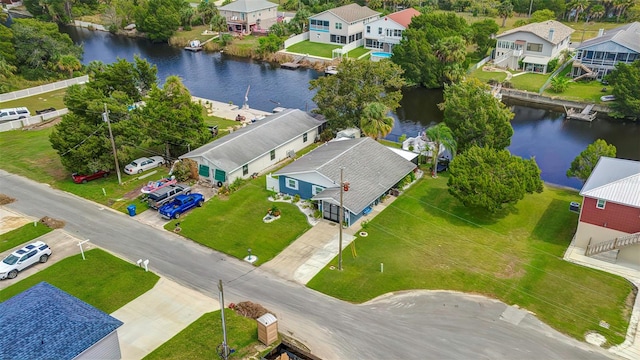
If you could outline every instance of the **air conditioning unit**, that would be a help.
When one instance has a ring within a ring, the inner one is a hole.
[[[296,154],[294,150],[289,150],[286,152],[287,156],[288,157],[294,159]]]

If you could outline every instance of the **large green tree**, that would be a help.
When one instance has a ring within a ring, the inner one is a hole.
[[[190,5],[182,0],[151,0],[140,5],[136,17],[136,21],[137,29],[147,34],[147,37],[154,42],[166,42],[175,32],[181,24],[181,9]]]
[[[178,76],[169,76],[161,89],[155,85],[145,100],[146,105],[140,109],[140,122],[151,145],[162,145],[167,159],[173,158],[186,153],[189,148],[196,148],[202,145],[212,136],[204,123],[202,106],[192,101],[190,92],[182,83]]]
[[[614,70],[608,75],[608,81],[614,86],[612,91],[616,100],[609,105],[614,111],[610,114],[616,117],[624,117],[636,120],[640,119],[640,60],[638,60],[628,65],[619,61]]]
[[[491,94],[488,86],[476,79],[472,78],[459,83],[447,86],[444,92],[444,102],[438,105],[444,112],[444,121],[454,134],[460,151],[464,151],[474,145],[482,147],[486,146],[500,150],[509,146],[513,130],[510,122],[514,115],[505,105]]]
[[[394,124],[394,120],[392,117],[388,116],[389,110],[384,104],[376,102],[368,104],[364,107],[360,121],[360,128],[364,134],[376,140],[379,138],[383,138],[391,132]]]
[[[420,84],[428,88],[438,88],[461,79],[465,74],[467,65],[466,52],[466,46],[473,36],[473,32],[464,19],[452,13],[427,13],[413,18],[400,43],[394,49],[393,61],[405,70],[405,76],[409,82]]]
[[[593,144],[588,145],[586,149],[579,154],[572,162],[570,167],[566,173],[567,177],[575,177],[584,182],[588,179],[600,158],[603,156],[615,158],[617,150],[615,146],[607,143],[605,140],[597,139]]]
[[[129,62],[124,59],[119,59],[115,62],[110,64],[104,64],[100,62],[93,62],[89,64],[88,69],[89,75],[91,79],[91,86],[101,91],[105,96],[109,96],[112,92],[118,90],[125,93],[135,101],[140,101],[156,83],[157,77],[157,67],[142,59],[136,55],[133,63]]]
[[[534,158],[527,160],[512,155],[506,150],[499,150],[486,147],[471,146],[466,152],[459,155],[451,162],[449,169],[450,176],[448,181],[449,193],[461,201],[465,206],[479,208],[493,213],[502,209],[504,205],[517,203],[526,193],[542,192],[543,184],[540,178],[540,171]]]
[[[473,40],[477,46],[477,53],[482,56],[484,56],[490,48],[494,47],[496,42],[494,35],[498,33],[499,27],[497,23],[492,19],[486,19],[482,21],[475,22],[471,24],[471,28],[473,33]]]
[[[358,127],[365,107],[369,104],[375,102],[383,104],[387,109],[396,110],[402,97],[401,89],[405,84],[402,76],[403,72],[399,66],[389,61],[372,62],[367,60],[348,60],[340,64],[336,75],[322,77],[310,81],[310,90],[318,89],[313,99],[318,106],[315,112],[324,115],[327,119],[329,128],[336,131],[351,127]]]
[[[433,146],[431,159],[432,163],[432,176],[437,178],[437,169],[439,154],[441,146],[455,155],[457,150],[457,145],[452,130],[444,123],[440,123],[427,129],[425,133],[429,141],[433,142]]]
[[[505,27],[507,18],[512,17],[514,13],[514,7],[511,1],[509,0],[504,0],[498,5],[497,10],[498,14],[502,19],[502,23],[501,27]]]

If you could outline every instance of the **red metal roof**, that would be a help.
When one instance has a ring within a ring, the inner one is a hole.
[[[411,22],[412,17],[418,16],[422,13],[413,8],[409,8],[390,14],[386,16],[391,19],[397,23],[407,28]]]

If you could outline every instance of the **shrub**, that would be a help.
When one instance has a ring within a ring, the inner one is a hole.
[[[300,201],[300,195],[298,194],[296,194],[293,199],[293,202],[296,203]]]
[[[554,58],[548,62],[547,69],[548,72],[551,72],[557,68],[558,63],[559,59],[558,58]]]

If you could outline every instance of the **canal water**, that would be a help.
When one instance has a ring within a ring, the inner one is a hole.
[[[278,65],[241,58],[232,57],[222,53],[189,52],[163,44],[153,44],[143,39],[127,38],[80,28],[66,27],[63,30],[77,43],[82,43],[85,49],[83,63],[98,60],[107,63],[115,62],[118,57],[132,61],[135,54],[158,66],[158,80],[163,83],[167,76],[178,75],[193,95],[218,101],[242,104],[248,89],[248,103],[251,108],[268,111],[277,106],[310,110],[316,107],[312,99],[315,93],[309,89],[309,81],[323,75],[311,69],[288,70],[280,69]],[[567,178],[565,174],[572,160],[592,142],[600,138],[617,147],[617,157],[640,160],[640,124],[629,122],[616,122],[598,119],[591,123],[564,119],[564,114],[525,106],[512,106],[515,116],[512,122],[514,133],[509,150],[514,154],[526,158],[535,157],[545,182],[579,189],[583,185],[576,179]],[[400,108],[393,114],[395,125],[388,138],[394,140],[402,135],[415,136],[429,126],[442,121],[443,114],[436,105],[442,101],[442,91],[412,88],[404,91]]]

